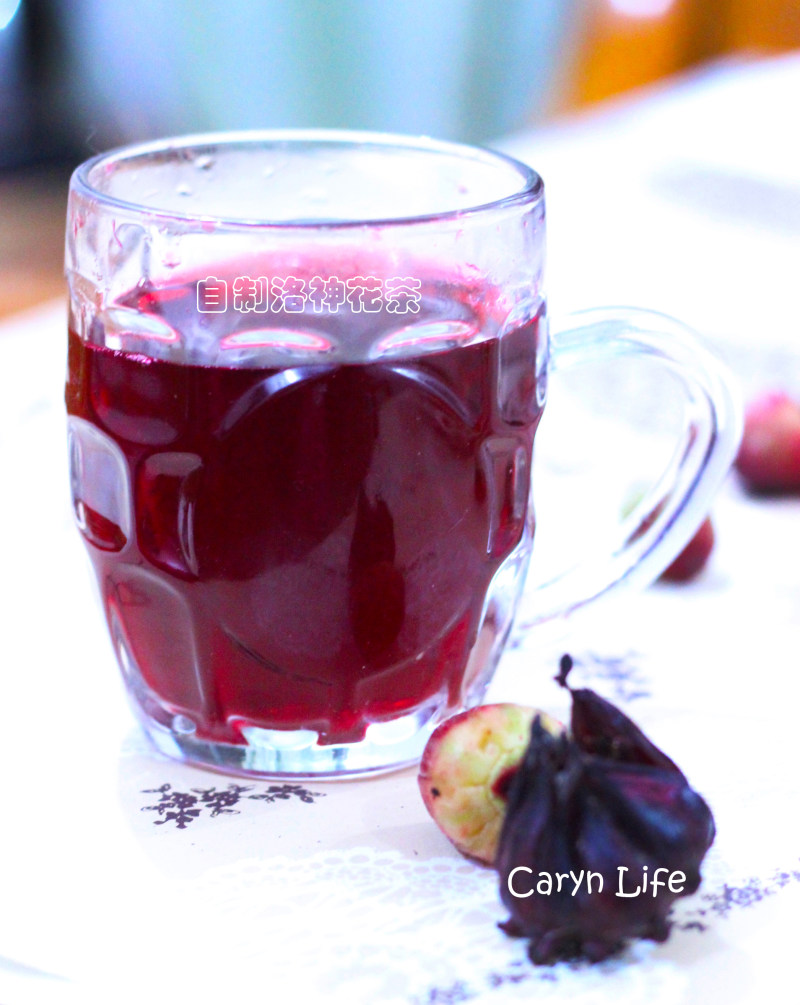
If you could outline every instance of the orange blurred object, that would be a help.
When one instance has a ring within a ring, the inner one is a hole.
[[[575,109],[722,57],[736,53],[754,55],[773,53],[800,47],[800,4],[795,0],[589,0],[583,31],[576,47],[575,59],[565,90],[561,111]]]
[[[68,173],[64,170],[40,170],[23,173],[0,174],[0,318],[52,298],[65,295],[63,272],[64,225],[66,213],[66,190]]]

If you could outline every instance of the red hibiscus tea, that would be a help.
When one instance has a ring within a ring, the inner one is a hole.
[[[414,762],[440,719],[482,699],[510,629],[532,546],[531,456],[544,396],[547,347],[541,286],[543,223],[542,181],[530,169],[501,155],[428,140],[367,134],[268,132],[156,142],[100,156],[77,169],[71,184],[67,236],[70,321],[67,400],[73,506],[99,585],[107,623],[132,706],[157,749],[182,760],[241,773],[304,776],[364,774]]]
[[[488,669],[510,619],[509,599],[491,595],[491,583],[505,561],[519,553],[510,575],[520,575],[532,530],[528,509],[532,441],[540,412],[534,371],[539,325],[537,317],[499,337],[481,298],[449,304],[443,291],[426,295],[413,325],[399,338],[396,314],[340,310],[336,325],[350,327],[349,344],[379,346],[370,362],[331,361],[313,314],[287,330],[287,314],[243,314],[234,352],[249,351],[243,366],[190,363],[155,344],[159,356],[110,348],[106,332],[94,343],[70,333],[67,405],[71,418],[73,487],[76,515],[95,567],[111,631],[134,697],[154,720],[181,729],[195,740],[242,746],[253,729],[301,737],[314,732],[316,746],[363,741],[370,727],[461,707],[485,687]],[[122,302],[165,324],[207,335],[210,319],[198,311],[198,284],[137,290]],[[316,336],[322,349],[290,350],[291,338],[313,344]],[[210,320],[220,328],[231,316],[219,314]],[[274,365],[251,365],[260,355]]]

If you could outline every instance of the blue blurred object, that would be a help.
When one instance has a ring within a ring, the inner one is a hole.
[[[19,3],[15,0],[0,0],[0,168],[25,159],[28,152],[29,126],[26,115],[24,67],[21,18],[18,14]]]
[[[0,0],[0,31],[4,30],[10,23],[14,17],[20,5],[20,0]]]
[[[349,127],[426,134],[479,143],[533,121],[544,113],[570,37],[575,0],[297,0],[137,0],[62,0],[59,10],[66,49],[65,81],[72,90],[73,113],[80,140],[98,149],[115,142],[196,131],[264,127]]]

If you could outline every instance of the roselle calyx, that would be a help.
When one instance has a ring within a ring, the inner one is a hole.
[[[716,834],[712,814],[704,800],[691,788],[682,772],[624,713],[589,689],[571,690],[573,703],[570,735],[551,735],[534,719],[527,751],[509,786],[507,807],[495,862],[500,878],[500,896],[511,917],[502,927],[510,934],[529,938],[529,958],[538,965],[572,957],[598,961],[619,950],[631,937],[664,941],[669,933],[668,913],[675,898],[695,892],[701,882],[700,865]],[[572,662],[565,659],[558,679],[564,686]]]

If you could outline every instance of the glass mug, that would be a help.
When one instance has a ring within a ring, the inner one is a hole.
[[[672,466],[619,527],[607,555],[550,583],[527,600],[531,623],[571,610],[624,579],[655,579],[695,531],[735,453],[741,420],[722,370],[674,321],[641,312],[591,312],[574,329],[549,338],[543,286],[544,184],[532,169],[498,153],[410,137],[328,131],[273,131],[197,136],[139,145],[95,157],[77,169],[70,184],[66,254],[70,318],[67,400],[71,487],[75,516],[92,560],[113,644],[134,710],[157,749],[185,761],[239,774],[331,777],[368,774],[414,763],[438,721],[482,699],[510,631],[532,549],[531,459],[534,436],[544,406],[548,369],[626,353],[650,355],[679,376],[686,396],[684,426]]]

